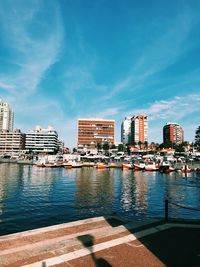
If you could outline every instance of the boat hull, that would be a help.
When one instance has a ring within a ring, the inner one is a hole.
[[[128,170],[133,169],[133,168],[132,164],[122,164],[122,169],[124,170]]]

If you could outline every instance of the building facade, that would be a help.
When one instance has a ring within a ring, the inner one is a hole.
[[[11,131],[11,132],[13,131],[14,115],[14,114],[10,107],[8,103],[4,102],[1,99],[0,102],[0,130]]]
[[[114,144],[115,124],[115,120],[97,119],[79,119],[78,122],[78,148],[85,148],[83,147],[91,148],[95,148],[100,144],[106,143],[106,142],[112,145]]]
[[[143,143],[148,141],[148,117],[144,115],[136,115],[131,118],[131,144],[135,144],[136,143],[141,142]]]
[[[130,144],[131,140],[131,118],[127,117],[125,117],[125,118],[121,125],[121,142],[124,144]]]
[[[184,133],[183,129],[179,124],[175,123],[167,123],[163,128],[163,143],[171,143],[169,142],[176,144],[181,144],[184,140]]]
[[[41,153],[56,153],[58,150],[58,135],[56,131],[50,126],[49,125],[47,129],[45,129],[40,126],[35,126],[37,127],[33,130],[29,130],[26,134],[26,150],[30,151],[28,152]]]
[[[6,131],[7,130],[0,131],[0,154],[2,155],[7,154],[11,155],[14,153],[18,153],[23,150],[25,149],[25,134],[23,133],[18,129],[17,129],[12,132]]]

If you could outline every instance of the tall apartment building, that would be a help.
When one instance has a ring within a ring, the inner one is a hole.
[[[115,122],[114,120],[98,119],[79,119],[78,122],[78,146],[79,148],[84,147],[93,148],[97,147],[97,143],[102,144],[106,142],[107,142],[111,145],[114,144],[114,136]]]
[[[144,115],[136,115],[131,118],[131,144],[132,144],[140,142],[144,143],[144,142],[148,141],[148,117]]]
[[[37,127],[33,130],[29,130],[26,134],[26,149],[33,152],[38,153],[46,152],[47,153],[53,153],[57,152],[58,148],[58,135],[56,131],[50,126],[46,129],[45,129],[40,126],[35,126]]]
[[[10,155],[13,153],[19,153],[20,151],[25,149],[25,134],[23,133],[18,129],[17,129],[12,132],[6,131],[7,130],[0,131],[0,153],[1,155],[5,154],[9,154]]]
[[[184,140],[184,133],[183,129],[179,124],[175,123],[167,123],[163,128],[163,142],[166,143],[173,142],[171,143],[177,144],[181,144]]]
[[[0,131],[2,130],[9,131],[13,131],[14,114],[10,107],[8,103],[4,102],[1,99],[0,101]]]
[[[125,118],[121,125],[121,142],[124,144],[130,144],[131,140],[131,118],[127,117],[125,117]]]

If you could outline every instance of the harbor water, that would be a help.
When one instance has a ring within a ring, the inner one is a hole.
[[[144,220],[148,218],[164,218],[164,201],[166,198],[180,206],[194,208],[194,210],[182,208],[174,205],[169,205],[169,217],[175,218],[200,220],[200,183],[200,174],[196,173],[183,174],[179,173],[175,173],[165,174],[157,172],[135,172],[131,170],[111,169],[99,170],[95,168],[86,167],[78,169],[50,168],[40,168],[30,165],[2,163],[0,165],[0,235],[2,235],[73,221],[85,218],[115,214],[124,218],[138,220]]]

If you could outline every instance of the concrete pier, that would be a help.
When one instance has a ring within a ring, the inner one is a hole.
[[[9,235],[0,237],[0,266],[9,267],[25,266],[29,267],[60,266],[71,266],[84,267],[103,266],[107,267],[111,266],[115,267],[152,266],[200,266],[200,248],[199,244],[200,236],[200,225],[175,223],[165,223],[162,221],[154,220],[141,222],[135,221],[128,222],[116,217],[98,217],[89,219],[42,228]]]

